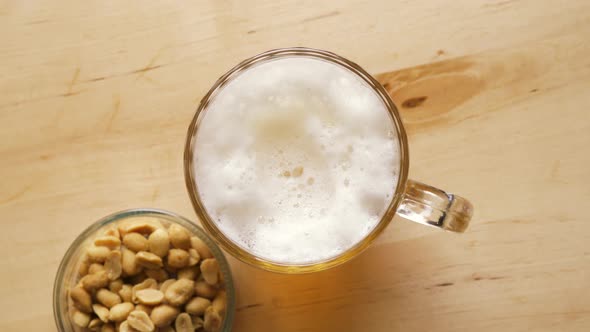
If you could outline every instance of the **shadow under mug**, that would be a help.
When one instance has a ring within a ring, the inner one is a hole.
[[[331,52],[307,48],[285,48],[265,52],[243,61],[217,80],[201,101],[188,130],[184,154],[185,181],[194,208],[204,227],[221,245],[230,254],[247,263],[270,271],[286,273],[306,273],[324,270],[346,262],[368,247],[385,228],[396,214],[411,221],[449,231],[464,232],[473,214],[473,208],[470,202],[461,197],[407,178],[409,162],[407,137],[398,111],[392,100],[379,82],[358,65]],[[207,212],[200,198],[195,179],[193,163],[195,152],[194,148],[196,135],[203,115],[209,104],[223,87],[245,70],[255,65],[282,57],[306,57],[324,60],[340,66],[359,76],[363,80],[374,90],[387,108],[398,134],[398,138],[401,164],[396,190],[387,209],[374,229],[357,244],[337,256],[322,262],[306,264],[284,264],[271,261],[256,256],[238,245],[221,232]]]

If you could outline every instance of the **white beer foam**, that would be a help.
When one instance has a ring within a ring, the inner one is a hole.
[[[397,134],[385,105],[375,92],[357,75],[338,65],[313,58],[289,57],[272,60],[247,69],[221,89],[209,105],[198,130],[195,147],[194,171],[202,202],[209,214],[222,232],[241,247],[259,257],[279,263],[306,264],[323,261],[338,255],[357,244],[376,226],[391,200],[397,184],[400,164]],[[302,174],[298,177],[298,168],[302,168]]]

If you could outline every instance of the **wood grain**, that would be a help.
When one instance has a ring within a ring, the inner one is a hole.
[[[460,236],[439,232],[396,219],[369,250],[345,265],[321,273],[290,277],[261,271],[231,259],[239,298],[234,331],[587,331],[590,326],[590,226],[585,207],[590,199],[590,114],[590,3],[586,1],[376,1],[350,0],[334,3],[309,1],[260,1],[255,5],[235,1],[195,1],[175,4],[163,1],[122,2],[114,1],[0,1],[0,206],[1,224],[0,331],[55,331],[51,303],[52,283],[60,258],[76,235],[93,221],[116,210],[134,207],[160,207],[196,219],[183,185],[182,154],[186,129],[198,102],[217,77],[240,60],[267,49],[288,46],[307,46],[331,50],[355,61],[378,77],[398,105],[410,137],[411,177],[463,195],[474,203],[476,215],[469,232]]]

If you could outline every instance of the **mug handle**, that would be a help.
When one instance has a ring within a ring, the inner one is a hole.
[[[473,215],[473,206],[469,201],[461,197],[413,180],[407,180],[405,193],[396,213],[400,216],[411,221],[449,231],[457,232],[461,233],[465,231]]]

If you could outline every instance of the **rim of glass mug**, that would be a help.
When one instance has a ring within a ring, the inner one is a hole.
[[[137,208],[116,212],[106,216],[94,222],[78,235],[68,248],[61,261],[54,280],[53,291],[53,309],[54,319],[59,332],[74,331],[77,329],[72,328],[73,323],[68,323],[63,319],[68,316],[67,284],[72,278],[71,274],[77,271],[80,261],[77,255],[80,254],[81,246],[88,242],[95,233],[105,226],[130,217],[144,216],[160,218],[175,223],[179,224],[189,229],[190,232],[203,240],[219,263],[220,271],[224,278],[226,294],[227,294],[227,307],[226,314],[223,320],[223,325],[220,331],[230,331],[233,325],[236,302],[236,294],[230,267],[228,262],[223,253],[210,236],[197,225],[186,218],[172,212],[160,209],[144,208]]]
[[[184,154],[184,166],[186,186],[193,206],[203,226],[220,244],[224,249],[237,258],[247,263],[273,272],[292,273],[305,273],[324,270],[346,262],[367,248],[392,220],[403,197],[407,182],[409,163],[407,136],[397,109],[387,92],[379,82],[357,64],[331,52],[309,48],[296,47],[271,50],[247,59],[241,62],[218,79],[201,101],[193,118],[188,131]],[[200,199],[193,171],[194,144],[197,131],[203,115],[209,104],[224,86],[243,71],[259,63],[281,57],[289,57],[291,56],[301,56],[321,59],[342,66],[362,78],[379,96],[387,108],[388,112],[397,132],[400,157],[400,172],[395,192],[386,210],[378,223],[371,232],[355,245],[337,256],[322,262],[307,264],[282,264],[263,259],[254,255],[237,245],[224,234],[212,221]]]

